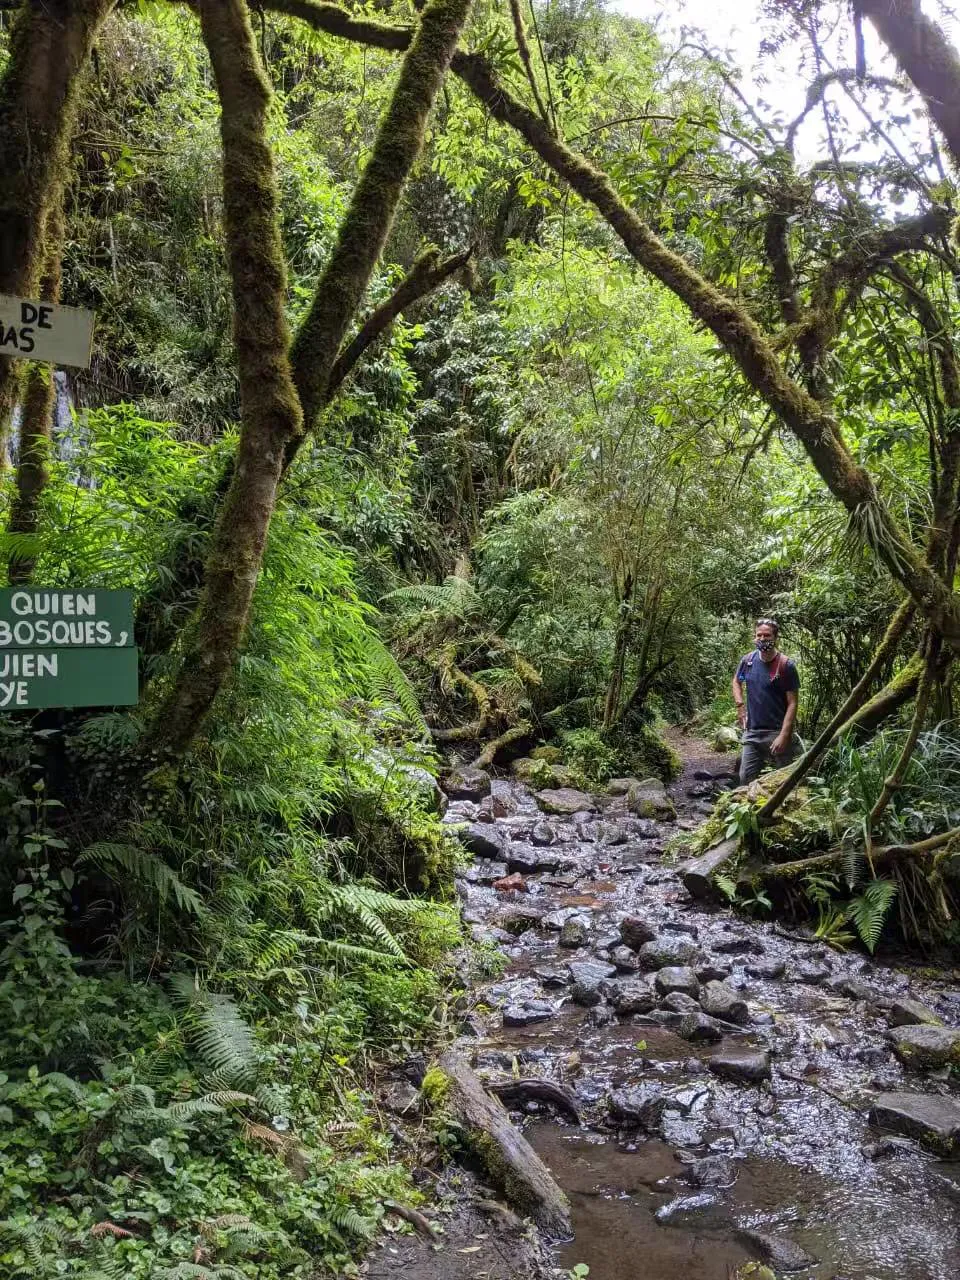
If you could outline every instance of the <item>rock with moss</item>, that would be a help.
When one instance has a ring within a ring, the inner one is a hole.
[[[913,1070],[935,1069],[946,1066],[960,1066],[960,1029],[926,1024],[912,1024],[892,1028],[887,1034],[896,1055],[906,1068]]]
[[[510,766],[510,772],[517,780],[534,789],[560,789],[574,784],[577,780],[575,773],[562,764],[532,756],[515,759]]]
[[[559,747],[547,745],[542,745],[533,749],[530,753],[530,758],[536,761],[543,761],[550,765],[560,764],[563,758],[563,754]]]
[[[627,794],[628,807],[636,816],[648,819],[671,820],[677,817],[675,806],[667,795],[663,784],[659,779],[648,777],[631,786]]]

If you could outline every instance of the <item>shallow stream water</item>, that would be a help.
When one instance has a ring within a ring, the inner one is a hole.
[[[885,1039],[889,1001],[907,996],[923,1001],[951,1025],[960,1024],[960,994],[950,977],[890,968],[865,957],[783,937],[774,927],[691,902],[663,846],[679,827],[692,827],[709,809],[709,793],[724,785],[729,761],[699,752],[672,791],[680,817],[659,824],[631,816],[622,797],[593,797],[591,808],[568,816],[546,816],[534,795],[511,780],[494,780],[490,798],[451,803],[447,821],[467,821],[490,836],[494,866],[479,858],[458,883],[466,918],[477,936],[496,943],[508,960],[503,974],[477,987],[464,1050],[482,1074],[544,1076],[570,1089],[580,1114],[579,1126],[533,1100],[523,1105],[525,1134],[571,1198],[575,1238],[557,1246],[557,1265],[589,1264],[591,1280],[727,1280],[748,1259],[768,1262],[778,1274],[824,1280],[956,1280],[960,1275],[960,1164],[942,1161],[905,1139],[887,1140],[866,1121],[871,1102],[883,1091],[950,1092],[947,1079],[903,1071]],[[682,1014],[662,1005],[623,1018],[610,1005],[615,986],[645,977],[623,971],[601,983],[602,998],[573,991],[567,965],[585,961],[609,963],[623,917],[639,917],[659,937],[695,943],[694,969],[711,968],[748,1003],[746,1026],[726,1026],[720,1043],[695,1043],[680,1035]],[[772,1078],[753,1084],[718,1078],[706,1065],[719,1051],[752,1047],[771,1051]],[[654,1122],[632,1127],[612,1118],[609,1095],[640,1086],[669,1096]],[[504,867],[523,870],[525,892],[502,892],[491,886]],[[516,1026],[531,1010],[545,1019]],[[584,926],[562,934],[568,919]]]

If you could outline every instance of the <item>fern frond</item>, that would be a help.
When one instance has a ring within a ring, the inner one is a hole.
[[[137,889],[164,904],[172,899],[180,909],[198,917],[206,913],[203,901],[195,890],[183,883],[171,867],[153,854],[128,844],[102,841],[90,846],[79,855],[77,864],[92,864],[113,880],[123,890]]]
[[[171,974],[169,980],[174,1002],[184,1011],[187,1036],[194,1049],[221,1079],[239,1083],[252,1079],[258,1065],[259,1054],[253,1032],[241,1015],[235,1003],[225,994],[212,992],[200,986],[196,979],[187,974]]]
[[[395,658],[381,638],[373,630],[367,630],[360,635],[367,672],[367,682],[370,695],[388,702],[395,702],[421,735],[427,735],[428,729],[415,690]]]
[[[409,615],[430,612],[463,621],[482,612],[482,601],[474,586],[467,579],[449,575],[441,584],[415,584],[399,588],[386,594],[383,598],[399,605],[402,613]]]
[[[360,1215],[353,1207],[333,1208],[330,1214],[330,1220],[339,1230],[347,1232],[362,1239],[373,1239],[374,1229],[371,1223]]]
[[[255,1103],[256,1099],[252,1095],[234,1090],[219,1090],[194,1098],[170,1104],[164,1111],[171,1120],[179,1122],[186,1121],[199,1114],[222,1114],[225,1106],[235,1102]]]
[[[885,918],[897,893],[897,886],[894,881],[883,879],[875,879],[868,883],[860,896],[852,900],[849,907],[849,916],[865,946],[873,953],[879,940]]]

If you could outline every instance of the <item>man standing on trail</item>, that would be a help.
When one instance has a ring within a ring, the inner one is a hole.
[[[732,693],[737,709],[738,725],[744,730],[740,776],[741,784],[745,785],[757,777],[766,762],[777,768],[790,762],[796,753],[793,732],[797,711],[799,679],[795,663],[777,650],[778,624],[770,618],[762,618],[756,623],[755,636],[756,649],[742,658],[732,681]]]

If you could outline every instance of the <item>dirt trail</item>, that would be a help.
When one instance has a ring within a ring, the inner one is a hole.
[[[516,1118],[572,1200],[575,1236],[543,1263],[508,1221],[480,1217],[467,1204],[477,1185],[467,1176],[440,1244],[397,1242],[375,1251],[365,1267],[370,1278],[402,1275],[414,1280],[490,1280],[563,1274],[576,1263],[589,1264],[591,1280],[725,1280],[751,1258],[807,1280],[954,1280],[960,1273],[960,1167],[867,1122],[871,1108],[888,1096],[909,1093],[906,1105],[955,1110],[960,1153],[960,1106],[948,1071],[904,1071],[887,1038],[894,1001],[919,1000],[949,1025],[960,1023],[960,998],[953,984],[934,977],[921,981],[856,954],[784,939],[768,926],[691,903],[664,848],[668,839],[702,818],[732,765],[702,742],[672,735],[685,760],[683,775],[670,789],[677,817],[637,817],[626,796],[538,798],[511,780],[494,780],[490,797],[451,803],[448,820],[471,823],[464,838],[481,853],[459,883],[465,919],[477,937],[496,943],[508,959],[503,975],[476,988],[462,1046],[480,1073],[542,1075],[573,1091],[582,1124],[558,1117],[542,1102],[528,1101]],[[526,892],[500,893],[491,884],[508,871],[522,874]],[[896,1129],[907,1124],[895,1105],[885,1121]]]

